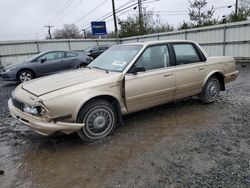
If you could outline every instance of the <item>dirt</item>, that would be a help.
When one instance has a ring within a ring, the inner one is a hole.
[[[15,83],[4,83],[0,80],[0,172],[0,187],[110,187],[244,187],[250,187],[250,65],[238,67],[240,74],[237,80],[229,84],[216,102],[210,105],[204,105],[195,97],[171,103],[125,117],[125,125],[118,127],[114,134],[101,141],[89,144],[81,143],[75,135],[54,135],[47,137],[39,135],[10,117],[7,108],[7,101],[16,85]]]

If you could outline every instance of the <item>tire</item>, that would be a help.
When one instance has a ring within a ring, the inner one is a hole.
[[[78,68],[85,68],[87,65],[88,64],[80,64]]]
[[[83,108],[80,111],[77,118],[77,123],[83,123],[86,125],[78,131],[77,130],[77,134],[82,141],[87,142],[91,142],[102,139],[110,134],[115,130],[116,126],[117,115],[114,106],[111,105],[108,101],[104,100],[96,100],[89,103]]]
[[[220,91],[220,85],[219,80],[215,77],[213,76],[209,78],[204,86],[200,97],[203,102],[207,104],[209,104],[215,102],[219,95]]]
[[[34,77],[34,75],[31,71],[27,70],[23,70],[19,72],[17,76],[18,81],[22,83],[25,82],[32,80]]]

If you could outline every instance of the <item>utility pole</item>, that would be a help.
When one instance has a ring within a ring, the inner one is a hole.
[[[236,0],[235,9],[235,13],[237,19],[238,17],[238,0]]]
[[[86,33],[86,29],[82,29],[84,36],[85,40],[87,38]]]
[[[138,4],[139,18],[139,25],[140,33],[142,34],[143,19],[142,10],[142,4],[141,0],[138,0]]]
[[[46,25],[48,26],[43,26],[48,28],[48,34],[50,39],[52,39],[51,30],[51,28],[55,27],[51,25]]]
[[[118,35],[117,22],[116,17],[115,4],[114,0],[112,0],[112,4],[113,14],[113,16],[114,23],[115,33],[118,40]]]

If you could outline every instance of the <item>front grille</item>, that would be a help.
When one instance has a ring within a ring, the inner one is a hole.
[[[12,98],[12,102],[15,107],[22,111],[23,111],[23,103],[18,100],[14,98]]]

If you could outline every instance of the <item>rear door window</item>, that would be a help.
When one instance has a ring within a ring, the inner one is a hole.
[[[201,61],[199,56],[196,50],[192,44],[173,44],[174,52],[175,50],[176,60],[176,64],[179,65],[188,64],[192,63],[199,62]]]
[[[66,56],[67,58],[76,57],[77,55],[77,53],[70,52],[66,52]]]

